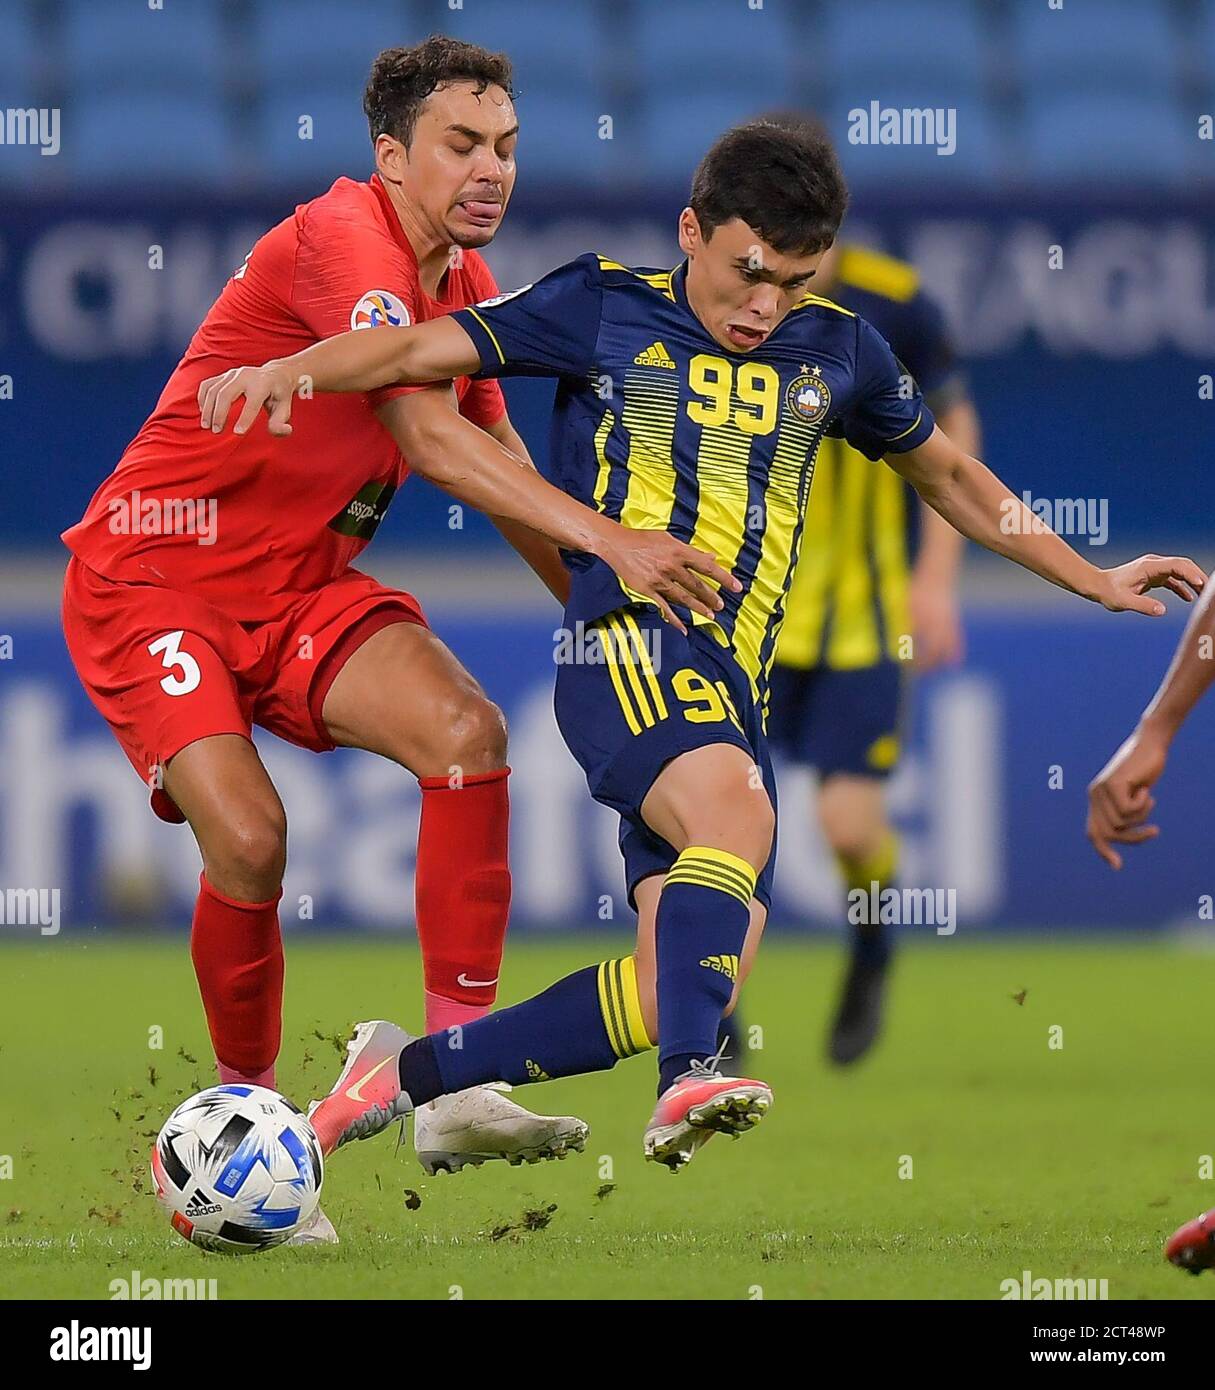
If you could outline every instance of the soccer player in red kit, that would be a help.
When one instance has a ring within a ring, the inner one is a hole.
[[[506,57],[438,36],[411,49],[388,49],[375,60],[365,97],[377,171],[366,183],[344,178],[263,236],[208,313],[149,418],[65,541],[72,553],[64,588],[64,632],[80,679],[152,792],[152,808],[165,820],[190,822],[204,862],[191,936],[192,957],[222,1081],[272,1085],[280,1042],[283,969],[278,913],[287,844],[284,808],[249,737],[254,722],[302,748],[358,747],[383,755],[418,775],[422,794],[416,877],[416,917],[424,968],[427,1029],[442,1030],[480,1018],[493,1004],[508,915],[506,732],[501,714],[428,626],[416,600],[351,568],[410,470],[488,514],[562,601],[568,581],[557,546],[601,556],[633,590],[708,614],[721,605],[711,585],[732,582],[711,558],[660,532],[630,532],[545,483],[531,466],[495,381],[324,396],[288,440],[273,438],[263,424],[242,438],[199,430],[198,383],[234,364],[284,356],[340,331],[429,320],[498,292],[476,249],[493,239],[515,183],[516,121]],[[486,1159],[555,1157],[584,1142],[582,1121],[532,1115],[496,1090],[478,1087],[421,1119],[414,1141],[428,1171]],[[468,441],[484,432],[498,442],[491,464],[469,458]]]

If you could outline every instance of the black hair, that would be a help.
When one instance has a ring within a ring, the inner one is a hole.
[[[479,96],[491,85],[500,86],[513,98],[513,70],[508,56],[442,35],[432,35],[416,46],[385,49],[376,56],[362,100],[373,143],[380,134],[388,134],[410,146],[420,111],[427,98],[438,88],[450,82],[472,81]]]
[[[699,163],[693,178],[690,203],[707,241],[717,227],[739,217],[779,253],[813,254],[831,246],[847,208],[848,192],[831,139],[818,123],[796,116],[779,115],[757,119],[730,129],[718,139]]]

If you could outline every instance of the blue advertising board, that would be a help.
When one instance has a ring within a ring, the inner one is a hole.
[[[958,938],[986,928],[1139,929],[1187,924],[1204,931],[1201,896],[1214,892],[1208,800],[1215,760],[1215,710],[1199,708],[1161,786],[1160,840],[1133,852],[1120,876],[1101,865],[1083,837],[1085,784],[1124,736],[1162,671],[1179,631],[1180,616],[1157,621],[1097,611],[1079,603],[1020,613],[976,610],[969,613],[966,667],[926,679],[917,688],[904,758],[890,794],[904,842],[904,884],[956,892]],[[11,656],[0,667],[0,887],[59,888],[64,931],[140,921],[185,928],[198,879],[199,858],[188,830],[155,821],[144,788],[77,684],[56,625],[50,618],[8,622]],[[614,816],[590,801],[580,771],[558,738],[551,710],[556,614],[499,612],[481,617],[436,609],[430,620],[505,710],[511,729],[514,930],[569,930],[632,925],[623,895]],[[258,734],[259,746],[286,804],[290,831],[283,918],[287,929],[397,927],[411,921],[418,790],[412,776],[385,760],[352,751],[315,755]],[[779,929],[838,929],[843,919],[842,894],[829,857],[812,827],[808,777],[788,768],[779,775],[782,813],[773,926]]]
[[[1215,504],[1215,475],[1209,465],[1215,407],[1210,376],[1215,358],[1215,226],[1210,197],[1172,198],[1167,208],[1142,196],[1017,199],[953,192],[930,199],[858,199],[846,234],[911,258],[942,304],[967,362],[983,418],[986,457],[1015,490],[1047,498],[1098,498],[1108,503],[1110,545],[1138,548],[1204,540]],[[145,418],[212,299],[261,233],[292,210],[289,196],[160,201],[153,193],[95,200],[39,199],[12,192],[0,202],[0,537],[11,548],[45,545],[79,517],[89,497]],[[680,200],[596,200],[589,215],[586,204],[524,187],[488,257],[504,289],[516,287],[582,251],[595,248],[631,264],[673,264],[679,255],[672,235]],[[449,542],[447,498],[419,484],[400,495],[380,532],[381,544],[441,548]],[[538,461],[546,459],[550,387],[544,383],[512,383],[511,409]],[[488,542],[489,523],[470,516],[465,540]]]

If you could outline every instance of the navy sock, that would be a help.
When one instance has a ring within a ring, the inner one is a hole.
[[[609,1069],[619,1060],[652,1047],[642,1021],[634,958],[628,957],[599,963],[567,976],[533,998],[468,1024],[424,1037],[401,1051],[400,1083],[415,1105],[485,1082],[504,1081],[516,1085]]]
[[[737,1007],[728,1017],[723,1017],[719,1028],[718,1039],[718,1050],[722,1055],[724,1063],[729,1063],[727,1070],[732,1074],[741,1074],[749,1048],[742,1016],[741,1007]]]
[[[724,850],[692,845],[681,853],[666,877],[658,904],[656,936],[659,1040],[659,1093],[663,1092],[696,1061],[715,1056],[722,1015],[731,995],[748,926],[757,873],[748,862]]]

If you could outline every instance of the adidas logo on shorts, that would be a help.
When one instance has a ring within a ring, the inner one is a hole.
[[[709,968],[725,975],[732,980],[737,979],[739,966],[739,959],[737,955],[714,955],[702,959],[699,963],[703,967]]]
[[[634,363],[638,365],[671,369],[675,369],[676,365],[669,355],[662,341],[658,340],[652,344],[634,358]]]

